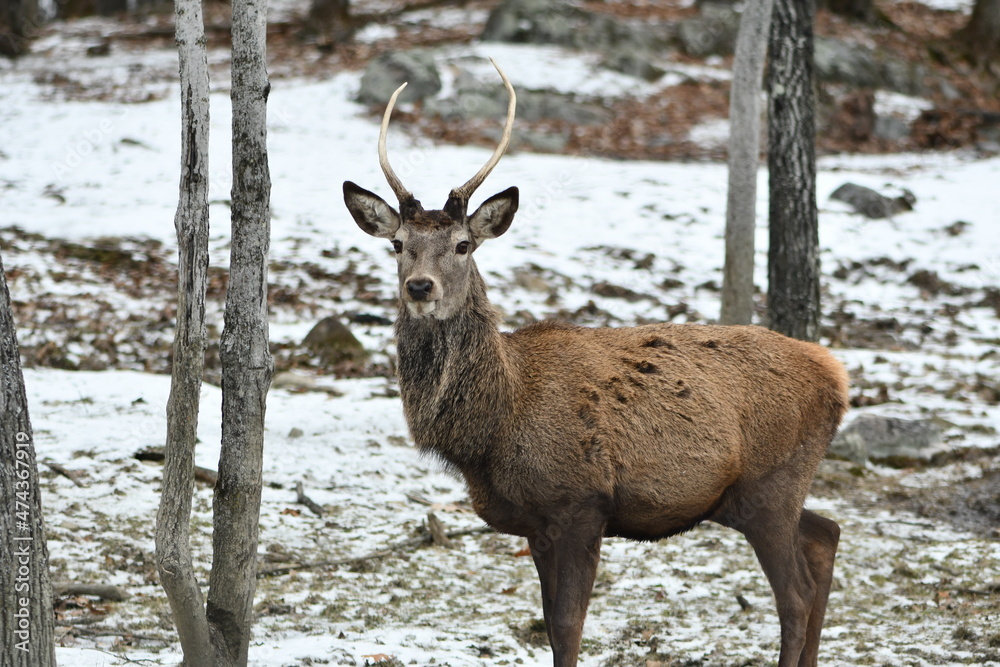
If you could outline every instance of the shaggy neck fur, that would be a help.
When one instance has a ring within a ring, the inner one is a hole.
[[[487,298],[485,285],[474,263],[470,268],[469,287],[466,305],[454,316],[445,320],[412,316],[401,303],[396,328],[399,355],[398,372],[400,389],[406,417],[417,446],[426,451],[433,451],[451,465],[468,474],[480,469],[497,454],[492,448],[509,426],[513,410],[514,382],[504,335],[498,331],[498,315]]]

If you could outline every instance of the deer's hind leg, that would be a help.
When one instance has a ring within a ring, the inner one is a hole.
[[[797,667],[813,667],[817,666],[819,641],[832,580],[834,563],[840,532],[839,526],[833,521],[807,510],[803,510],[799,523],[799,535],[802,547],[815,587],[814,595],[808,621],[806,642]]]
[[[802,505],[808,486],[788,477],[780,472],[731,489],[725,502],[712,520],[742,532],[753,549],[774,593],[781,631],[781,645],[778,667],[799,667],[801,659],[810,643],[810,621],[819,588],[804,547],[807,541],[802,537],[800,525],[802,513]]]
[[[758,522],[747,523],[741,530],[754,550],[773,591],[780,623],[781,645],[778,667],[798,667],[809,640],[809,622],[816,595],[817,586],[801,545],[796,518],[767,516],[762,513]]]

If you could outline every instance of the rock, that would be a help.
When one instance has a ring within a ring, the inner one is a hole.
[[[871,219],[877,219],[889,217],[899,212],[912,211],[917,198],[908,190],[904,190],[901,196],[893,198],[886,197],[869,188],[851,183],[846,183],[839,187],[830,195],[830,199],[842,201],[850,205],[857,212]]]
[[[861,464],[870,459],[875,460],[907,458],[916,459],[927,459],[940,450],[943,441],[941,428],[934,422],[926,420],[909,420],[871,415],[862,415],[840,431],[830,445],[828,452]]]
[[[519,117],[527,121],[554,120],[561,120],[576,125],[583,125],[602,124],[610,121],[613,117],[612,111],[598,103],[577,100],[573,95],[551,91],[525,91],[518,94],[518,111]]]
[[[616,48],[607,53],[601,64],[607,69],[652,82],[657,80],[665,74],[665,70],[653,63],[654,54],[648,50],[629,45],[624,45]]]
[[[817,79],[824,82],[847,83],[857,87],[878,88],[878,64],[872,51],[862,46],[831,38],[816,37],[814,47],[814,60]]]
[[[301,428],[297,427],[293,427],[287,435],[287,439],[296,439],[304,436],[304,432]]]
[[[685,53],[691,57],[703,58],[710,55],[731,55],[734,51],[739,22],[739,14],[731,7],[706,2],[702,7],[702,15],[681,21],[678,27],[678,38]]]
[[[414,102],[437,94],[441,88],[441,80],[432,55],[428,51],[414,50],[415,51],[392,52],[381,55],[370,62],[362,77],[358,101],[367,104],[385,104],[396,89],[404,82],[409,83],[398,99],[398,103]]]
[[[674,35],[669,25],[637,21],[621,21],[601,13],[589,12],[564,1],[542,0],[503,0],[490,14],[481,37],[483,41],[493,41],[513,43],[551,44],[584,50],[608,53],[619,47],[629,46],[636,49],[653,52],[666,46]]]
[[[304,339],[303,344],[310,352],[318,357],[325,363],[334,364],[345,362],[361,362],[367,357],[367,353],[361,344],[344,324],[335,317],[330,316],[317,323]]]
[[[987,154],[995,154],[1000,153],[1000,124],[986,125],[979,125],[976,131],[976,148],[981,152]]]
[[[568,146],[571,135],[570,130],[560,131],[552,131],[538,132],[530,130],[522,130],[513,142],[515,149],[526,147],[539,152],[562,154]],[[497,132],[497,141],[501,133]]]
[[[109,55],[111,51],[111,41],[108,39],[103,39],[98,43],[87,47],[86,54],[89,57],[100,57]]]
[[[430,99],[424,104],[426,113],[448,119],[482,119],[505,118],[509,98],[503,85],[485,84],[471,79],[467,72],[460,72],[456,78],[455,95],[446,99]],[[550,90],[524,90],[517,90],[517,114],[519,119],[530,122],[545,120],[560,120],[576,125],[604,124],[612,119],[612,112],[599,102],[579,100],[573,95]]]
[[[833,38],[817,37],[815,41],[814,60],[816,77],[821,82],[844,83],[857,88],[880,88],[908,95],[921,95],[925,92],[924,80],[927,70],[919,65],[914,65],[900,60],[881,57],[874,51],[859,44]]]
[[[894,142],[898,142],[910,135],[910,125],[904,120],[894,116],[876,116],[874,121],[873,130],[874,137],[881,139]]]
[[[921,96],[927,91],[924,82],[927,72],[924,66],[896,59],[886,59],[879,62],[879,70],[880,86],[885,89],[913,96]]]
[[[314,375],[290,370],[277,373],[273,377],[270,385],[271,389],[284,389],[293,392],[297,392],[308,391],[314,389],[316,385],[316,379]]]
[[[947,101],[952,102],[963,98],[963,94],[949,82],[942,78],[938,83],[939,90],[941,94]]]
[[[543,269],[534,264],[513,268],[513,284],[526,290],[535,292],[544,293],[550,292],[552,288],[542,275]]]

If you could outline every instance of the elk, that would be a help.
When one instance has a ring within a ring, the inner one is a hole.
[[[405,83],[391,96],[381,124],[378,148],[381,168],[398,201],[398,211],[380,197],[349,181],[343,185],[346,207],[364,233],[391,241],[397,261],[400,303],[396,325],[399,387],[406,420],[417,448],[435,454],[464,477],[476,514],[498,531],[527,538],[540,581],[544,619],[556,667],[575,666],[603,537],[656,541],[710,520],[740,531],[753,548],[773,590],[780,622],[780,667],[815,666],[840,530],[835,522],[803,508],[812,480],[848,404],[846,371],[824,348],[753,326],[721,326],[663,323],[624,328],[586,328],[548,320],[503,333],[473,256],[481,245],[508,230],[519,204],[516,186],[488,198],[469,216],[468,200],[507,151],[517,102],[512,85],[494,61],[509,96],[506,124],[499,146],[484,167],[464,185],[451,191],[442,210],[425,210],[400,181],[387,160],[386,135],[394,103]]]

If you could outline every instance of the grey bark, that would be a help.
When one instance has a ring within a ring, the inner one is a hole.
[[[54,650],[54,618],[46,541],[33,438],[9,292],[2,262],[0,258],[0,459],[3,463],[0,467],[0,577],[0,663],[5,667],[50,667],[56,664]]]
[[[186,663],[189,667],[212,667],[214,654],[203,598],[193,569],[189,530],[194,482],[194,458],[206,342],[205,299],[207,283],[209,220],[208,196],[209,80],[201,0],[177,0],[175,6],[175,26],[179,57],[182,122],[182,158],[178,205],[174,220],[179,246],[177,322],[173,348],[171,389],[167,407],[167,431],[161,496],[156,529],[156,562],[161,584],[170,604]]]
[[[350,0],[311,0],[305,32],[315,36],[317,45],[324,48],[331,48],[351,40],[353,36],[356,26],[350,14]]]
[[[770,328],[786,335],[805,340],[817,340],[819,331],[819,275],[818,224],[815,185],[815,104],[813,84],[813,4],[811,0],[776,0],[769,39],[770,61],[767,78],[769,97],[769,239],[768,272],[769,276],[768,311]]]
[[[37,31],[39,21],[38,4],[37,0],[0,0],[0,55],[15,57],[22,55],[28,51],[28,43]]]
[[[265,404],[274,365],[268,346],[267,295],[267,266],[270,230],[269,192],[270,188],[266,141],[266,103],[269,90],[265,58],[266,0],[236,0],[233,4],[232,106],[233,110],[233,161],[231,266],[221,346],[223,405],[222,444],[214,504],[214,558],[207,604],[208,621],[221,629],[230,659],[236,664],[246,664],[253,612],[252,607],[256,581],[256,557],[261,485]]]
[[[753,285],[757,178],[760,148],[760,101],[763,68],[774,0],[757,0],[746,5],[741,18],[736,45],[730,101],[730,136],[728,154],[728,188],[725,243],[725,257],[720,324],[750,324],[753,316]]]
[[[957,37],[976,61],[983,62],[994,61],[1000,59],[1000,0],[976,0],[971,17],[965,27],[959,32]]]

